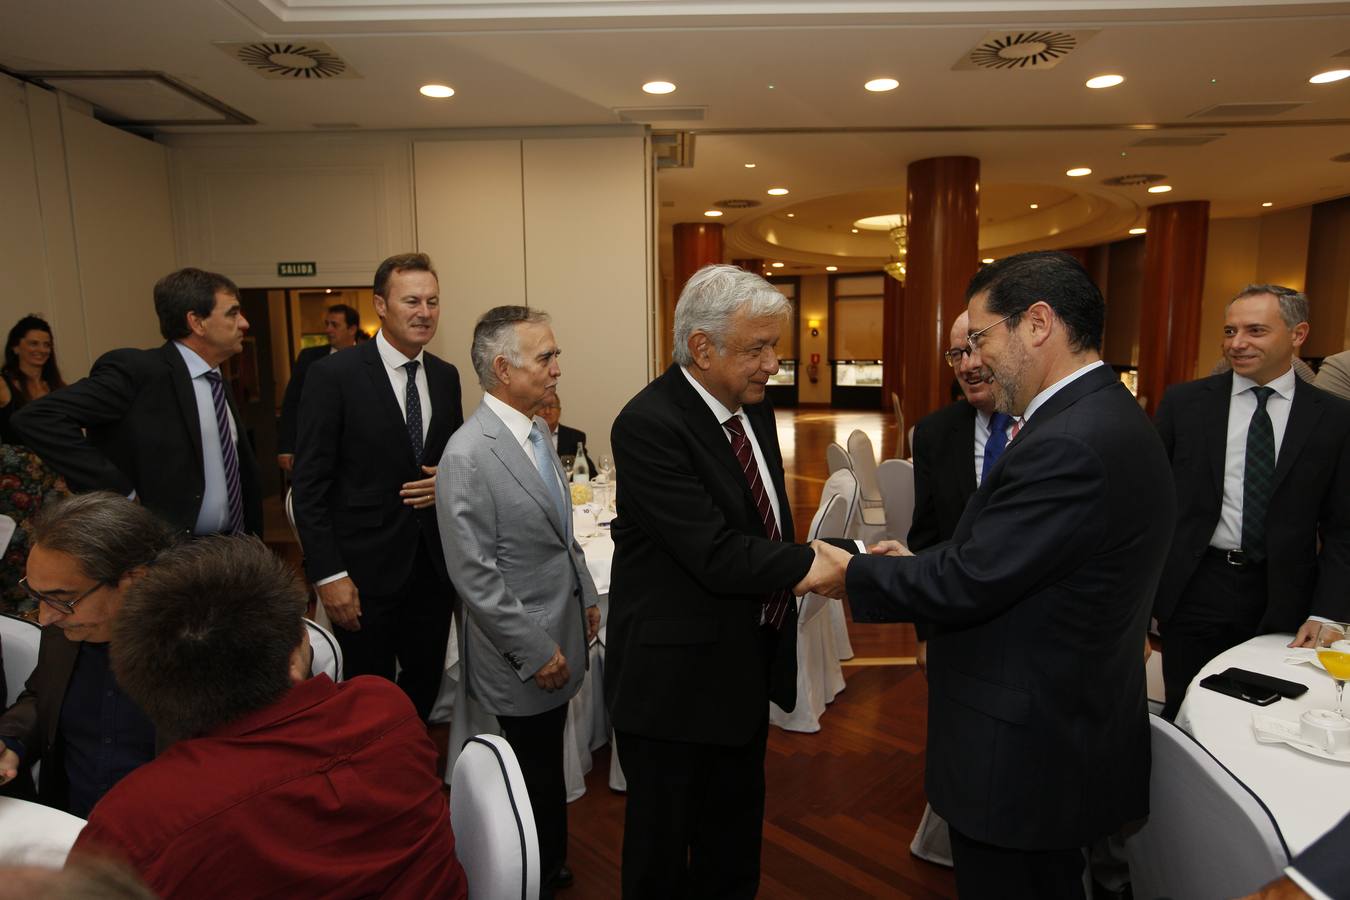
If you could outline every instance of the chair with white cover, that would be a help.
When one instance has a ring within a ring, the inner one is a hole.
[[[1150,715],[1152,758],[1148,822],[1124,840],[1133,894],[1139,900],[1168,897],[1204,900],[1245,896],[1278,876],[1289,861],[1288,848],[1269,811],[1256,796],[1185,732],[1158,716]]]
[[[484,734],[469,738],[458,755],[452,775],[450,799],[451,819],[455,834],[456,854],[466,873],[468,900],[534,900],[539,894],[539,847],[532,808],[517,758],[504,737]]]
[[[915,503],[915,489],[914,466],[908,459],[888,459],[879,465],[877,471],[877,481],[884,505],[887,537],[905,543],[912,523]]]
[[[326,674],[335,682],[340,682],[343,677],[343,666],[342,651],[335,637],[330,631],[311,619],[305,618],[306,630],[313,653],[311,671],[312,675]]]
[[[858,510],[861,520],[861,533],[857,536],[868,545],[884,537],[886,530],[886,511],[877,480],[877,461],[871,440],[866,433],[856,429],[849,436],[847,446],[849,457],[852,463],[852,471],[858,484]]]
[[[6,863],[51,868],[59,868],[64,865],[69,852],[86,823],[84,819],[58,809],[14,797],[0,797],[0,845],[6,849]]]
[[[833,624],[827,611],[830,605],[840,602],[810,592],[800,600],[797,628],[797,698],[794,710],[788,714],[774,703],[770,702],[770,722],[786,730],[804,732],[820,731],[819,719],[826,707],[845,686]],[[808,533],[808,540],[837,535],[846,527],[847,499],[836,493],[824,497]]]
[[[837,471],[853,468],[846,450],[836,442],[831,442],[826,449],[827,473],[832,474]]]
[[[0,614],[0,652],[3,656],[4,672],[7,690],[5,701],[6,709],[15,702],[36,665],[41,637],[41,629],[39,625],[26,619],[8,614]]]
[[[17,528],[17,523],[13,518],[7,515],[0,515],[0,554],[4,553]]]

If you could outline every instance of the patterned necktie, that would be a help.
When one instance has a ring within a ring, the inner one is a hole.
[[[559,521],[563,524],[565,535],[570,529],[570,520],[557,473],[552,463],[552,450],[549,439],[536,424],[531,430],[529,437],[533,459],[538,472],[559,516]]]
[[[209,370],[204,376],[210,385],[219,439],[227,493],[227,519],[224,531],[228,534],[237,534],[243,532],[243,516],[240,471],[236,446],[231,434],[229,413],[219,370]]]
[[[405,412],[406,424],[415,459],[420,464],[423,454],[423,424],[419,390],[416,381],[416,375],[419,365],[419,361],[411,361],[401,366],[406,372]]]
[[[1265,560],[1264,540],[1266,525],[1266,515],[1271,492],[1276,461],[1272,423],[1265,405],[1275,389],[1265,386],[1253,387],[1257,405],[1248,427],[1244,471],[1242,541],[1242,549],[1255,563]]]
[[[1008,442],[1008,427],[1012,421],[1012,417],[1005,413],[994,412],[990,420],[990,434],[985,447],[981,476],[981,480],[987,479],[988,475],[1003,452]]]
[[[777,541],[782,539],[777,521],[757,464],[752,447],[739,416],[733,416],[723,424],[731,436],[731,446],[747,481],[766,535],[771,540]],[[780,628],[789,605],[794,601],[789,590],[780,590],[765,596],[762,607],[762,614],[765,622],[775,628]]]

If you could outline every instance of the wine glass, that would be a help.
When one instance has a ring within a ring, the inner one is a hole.
[[[607,486],[605,492],[605,506],[612,510],[615,504],[615,488],[613,482],[614,467],[610,456],[602,454],[598,466],[598,480]]]
[[[1319,661],[1336,683],[1336,714],[1345,717],[1342,702],[1343,692],[1346,680],[1350,678],[1350,624],[1329,622],[1321,624],[1317,637],[1316,650]]]

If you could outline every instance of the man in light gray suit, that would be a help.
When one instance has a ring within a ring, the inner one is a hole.
[[[588,662],[587,645],[599,629],[598,597],[581,550],[572,533],[570,490],[539,409],[556,396],[559,351],[545,313],[518,305],[490,309],[476,324],[470,356],[485,394],[482,404],[449,440],[437,471],[436,508],[447,567],[465,609],[460,634],[460,654],[468,696],[496,716],[521,765],[539,836],[542,899],[572,882],[565,868],[567,832],[563,737],[568,701],[578,692]]]

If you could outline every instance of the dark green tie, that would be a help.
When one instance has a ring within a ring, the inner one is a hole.
[[[1273,426],[1266,408],[1267,401],[1274,392],[1274,388],[1260,386],[1252,388],[1258,405],[1251,419],[1247,435],[1244,475],[1242,549],[1256,563],[1265,559],[1264,539],[1266,526],[1266,516],[1274,479],[1275,457]]]

